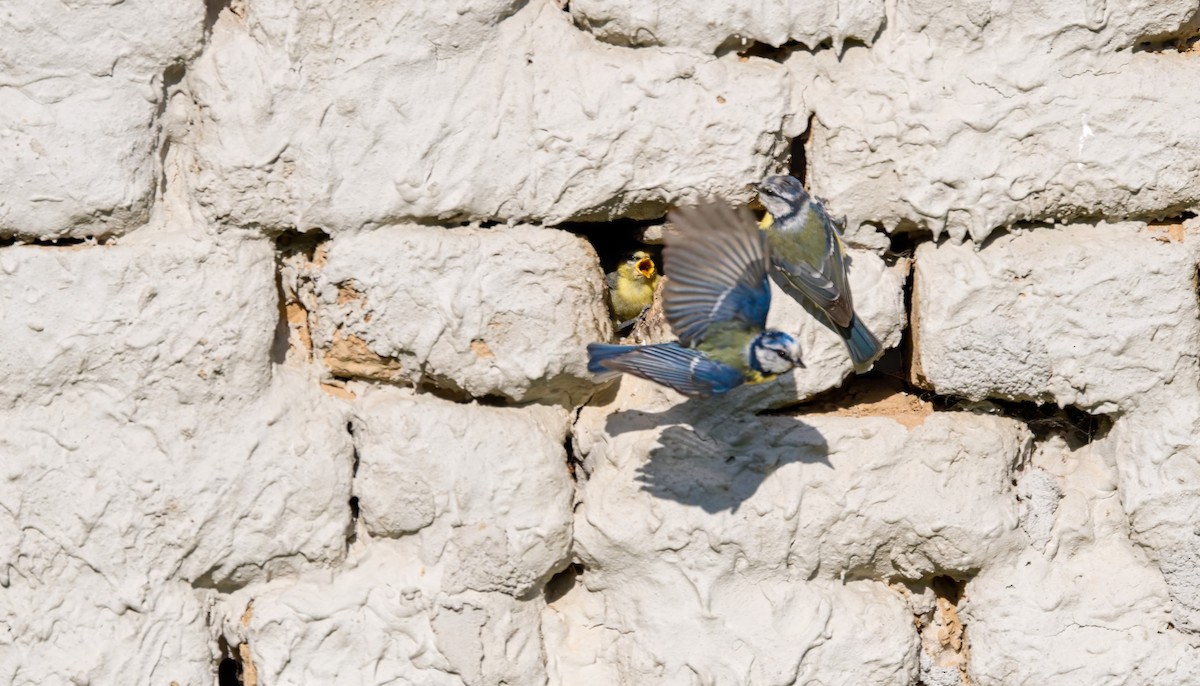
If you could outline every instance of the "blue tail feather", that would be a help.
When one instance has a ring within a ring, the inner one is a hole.
[[[849,327],[840,330],[846,342],[850,356],[855,367],[864,366],[878,356],[881,350],[881,344],[855,313]]]
[[[592,343],[587,345],[588,357],[588,372],[595,374],[601,374],[614,371],[603,365],[605,361],[618,357],[635,349],[638,346],[597,343]]]
[[[743,383],[745,379],[741,372],[730,366],[711,359],[699,350],[682,347],[676,342],[639,346],[628,346],[594,343],[588,345],[589,361],[588,370],[594,373],[621,372],[641,377],[669,387],[685,395],[696,397],[708,397],[726,392]]]

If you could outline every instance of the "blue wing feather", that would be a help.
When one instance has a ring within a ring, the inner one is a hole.
[[[671,343],[643,346],[628,346],[594,343],[588,345],[589,361],[588,370],[594,373],[609,371],[629,373],[669,387],[685,395],[697,397],[708,397],[726,392],[743,383],[745,379],[737,369],[713,360],[700,351],[682,347],[676,343]]]
[[[668,235],[664,258],[670,275],[664,290],[664,316],[684,346],[691,346],[702,340],[710,325],[720,322],[736,321],[755,329],[764,329],[770,302],[767,237],[757,227],[753,217],[744,209],[736,210],[724,203],[710,202],[689,208],[681,208],[671,213],[671,219],[680,232]]]

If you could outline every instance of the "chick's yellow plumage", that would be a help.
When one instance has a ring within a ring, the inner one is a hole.
[[[638,317],[647,308],[652,304],[654,293],[660,277],[650,253],[638,251],[619,265],[617,270],[607,275],[607,284],[609,288],[609,300],[614,317],[618,325],[622,327]]]

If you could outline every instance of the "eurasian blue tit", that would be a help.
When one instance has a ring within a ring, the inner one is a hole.
[[[589,345],[589,370],[594,373],[623,372],[649,379],[689,396],[704,397],[724,393],[742,384],[763,382],[802,364],[799,343],[786,332],[764,330],[770,303],[768,237],[756,229],[753,217],[744,209],[737,211],[722,203],[707,203],[673,212],[671,218],[678,231],[668,235],[664,256],[670,273],[663,290],[663,315],[680,341],[646,346],[628,346],[594,343]]]
[[[623,329],[634,321],[646,308],[650,307],[659,278],[653,259],[649,253],[642,251],[637,251],[620,264],[615,271],[606,275],[606,283],[609,289],[609,300],[618,330]]]
[[[768,177],[759,187],[760,200],[768,212],[759,226],[768,235],[774,279],[784,291],[797,300],[807,299],[821,311],[846,342],[854,366],[859,369],[872,361],[881,351],[881,344],[855,313],[847,276],[843,242],[821,201],[810,196],[796,178],[784,175]]]

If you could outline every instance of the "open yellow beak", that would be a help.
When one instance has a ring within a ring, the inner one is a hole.
[[[773,224],[773,216],[767,211],[762,218],[759,223],[759,228],[764,230],[770,228]]]
[[[649,279],[653,277],[655,273],[655,267],[653,261],[648,258],[643,258],[637,262],[636,267],[639,273],[645,278]]]

